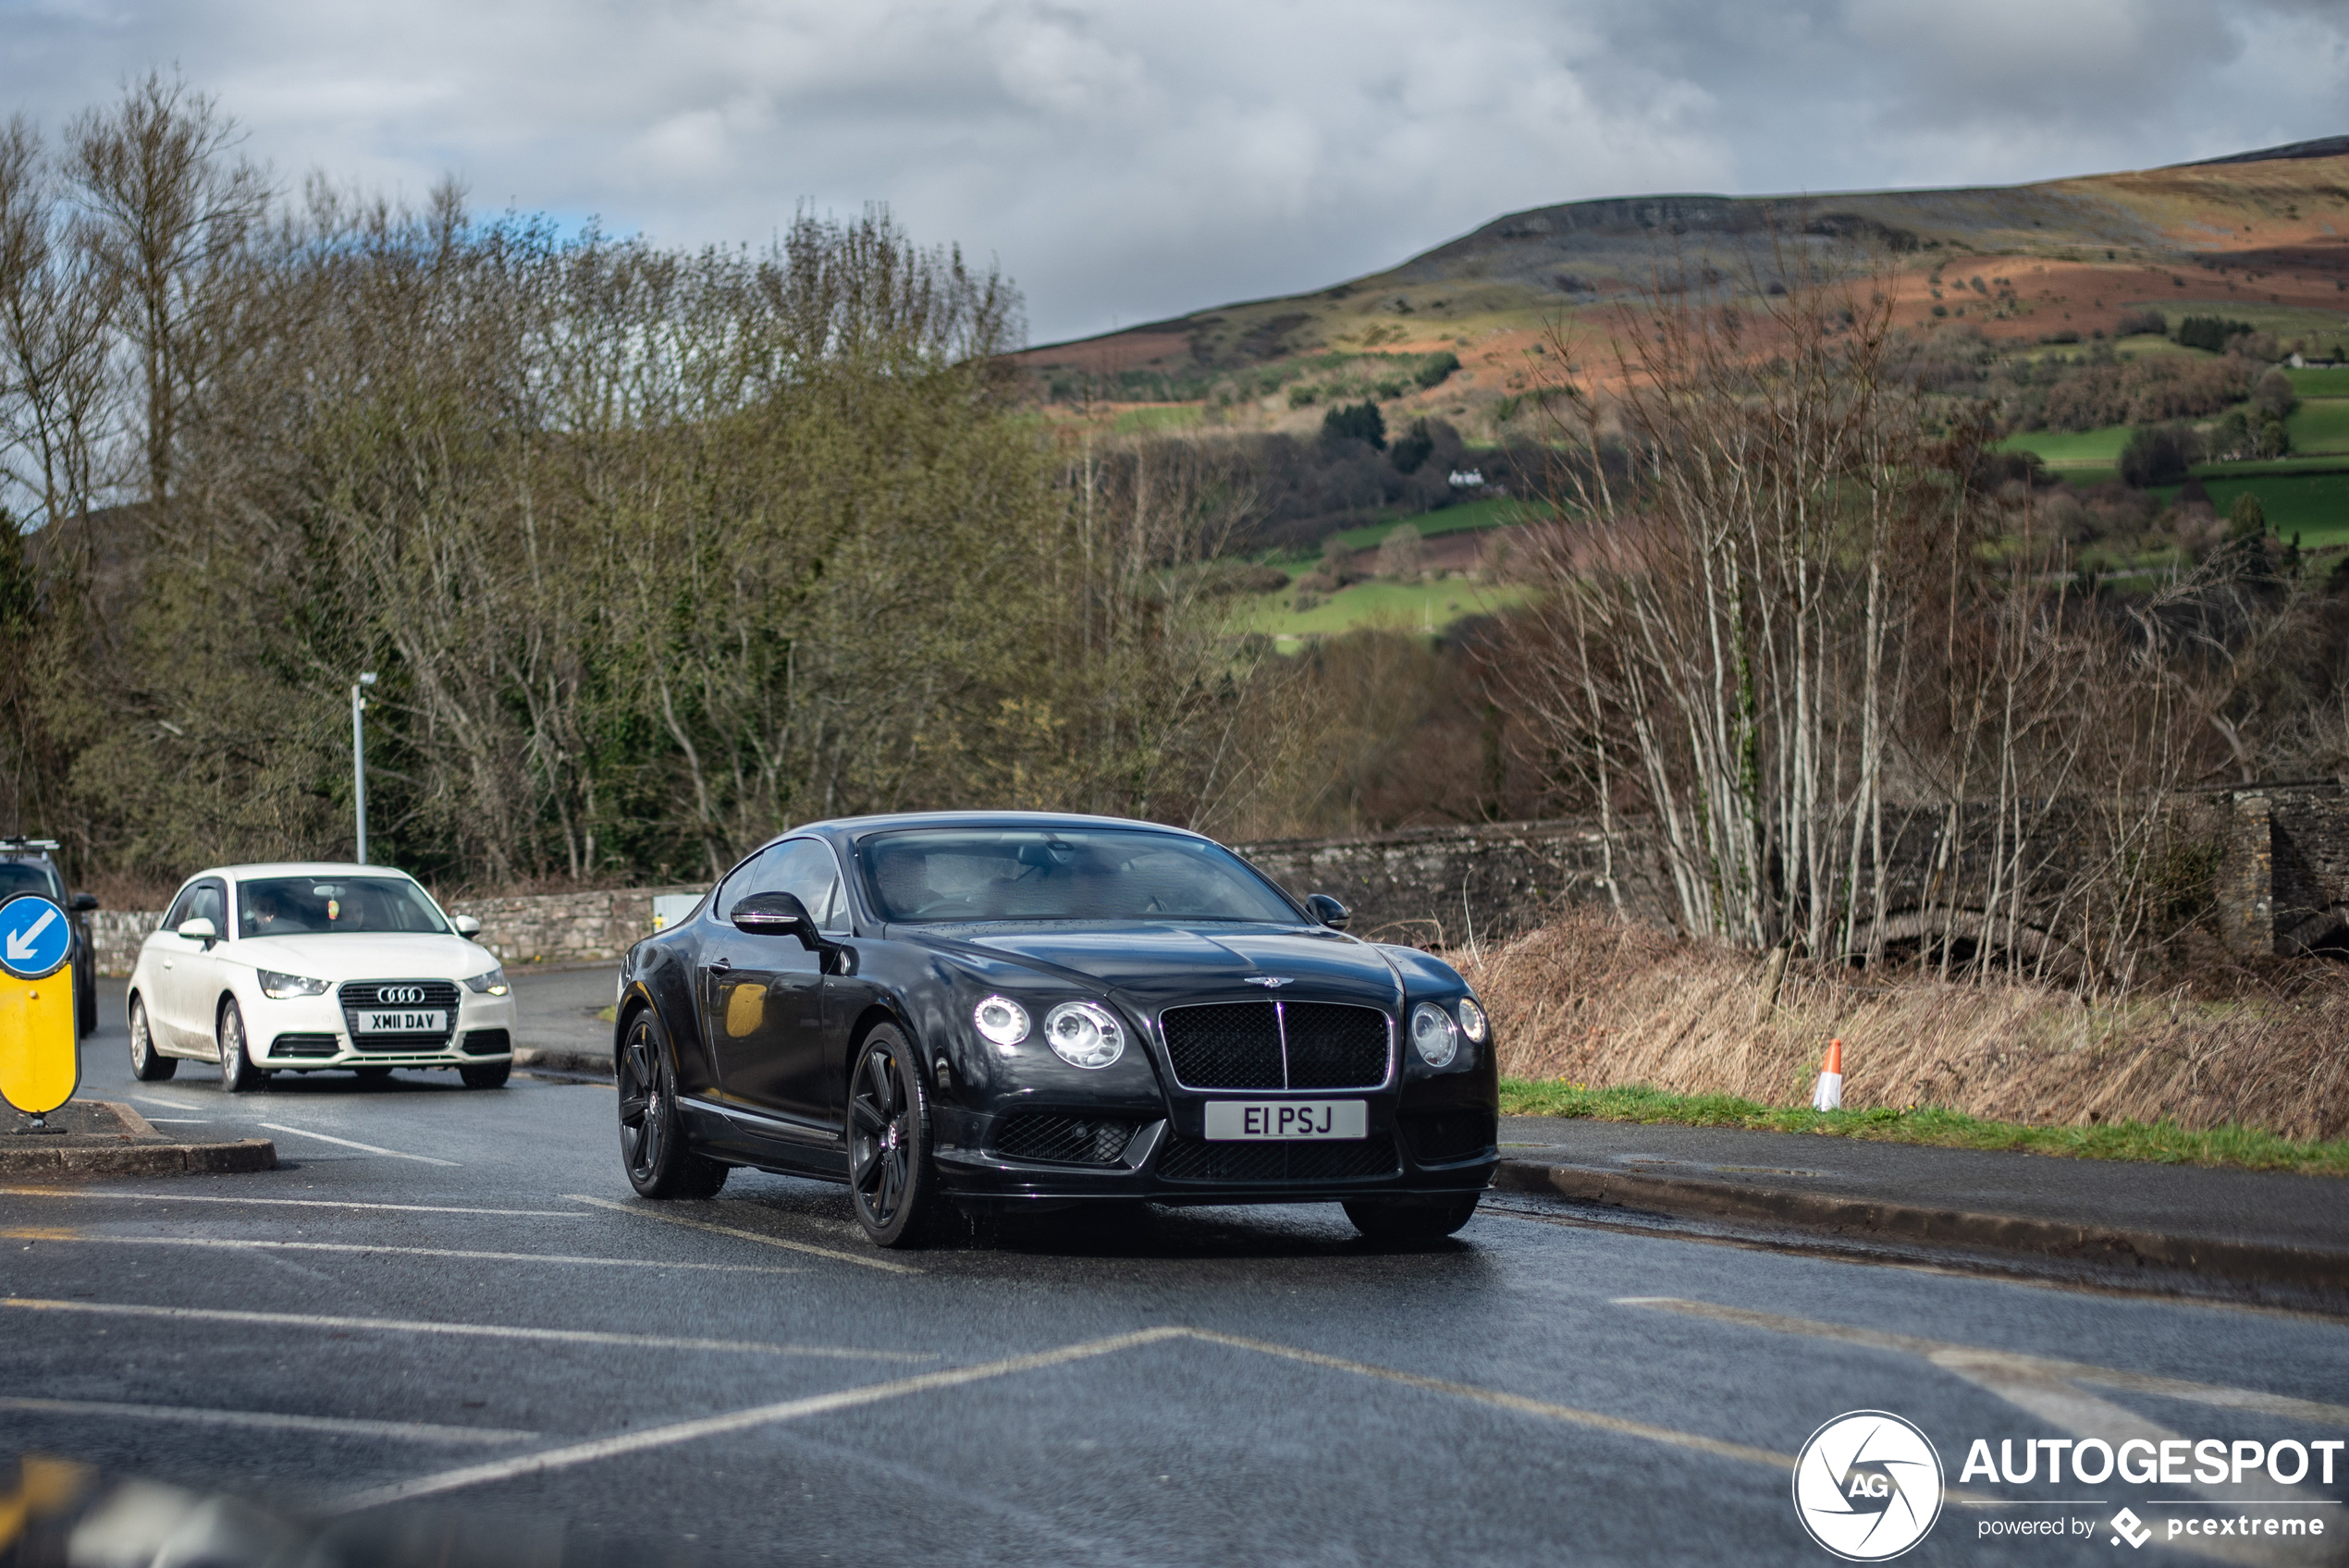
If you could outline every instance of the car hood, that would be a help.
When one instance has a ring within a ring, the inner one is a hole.
[[[1111,928],[961,927],[953,935],[936,933],[945,942],[959,942],[1073,979],[1096,983],[1145,1011],[1168,1002],[1220,997],[1343,998],[1393,1008],[1402,994],[1395,971],[1374,948],[1330,931],[1261,926],[1212,929],[1150,925]],[[1248,984],[1250,976],[1282,977],[1292,983],[1274,989]]]
[[[382,934],[303,935],[247,938],[225,945],[218,951],[223,958],[250,966],[335,982],[351,979],[427,978],[462,979],[484,973],[498,962],[486,949],[454,935]]]

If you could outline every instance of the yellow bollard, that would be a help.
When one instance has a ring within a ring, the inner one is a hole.
[[[26,894],[0,905],[0,1096],[15,1109],[39,1119],[70,1100],[79,1084],[79,1051],[73,975],[69,962],[70,929],[64,911],[46,899]]]

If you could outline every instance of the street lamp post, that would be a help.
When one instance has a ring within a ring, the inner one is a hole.
[[[363,739],[363,711],[366,704],[362,690],[372,686],[378,680],[375,672],[362,673],[351,690],[354,763],[354,793],[356,815],[356,864],[367,864],[367,826]]]

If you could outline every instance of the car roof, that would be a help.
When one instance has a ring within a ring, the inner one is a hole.
[[[852,840],[876,833],[923,827],[1042,827],[1139,829],[1194,839],[1206,837],[1188,829],[1147,820],[1070,813],[963,810],[889,814],[822,820],[797,827],[769,841],[815,833]]]
[[[304,862],[250,864],[206,868],[185,879],[191,881],[205,876],[241,879],[265,876],[390,876],[414,880],[409,874],[396,867],[342,863]]]

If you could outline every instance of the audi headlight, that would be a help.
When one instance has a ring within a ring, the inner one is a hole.
[[[991,995],[979,1001],[973,1011],[974,1024],[980,1035],[996,1046],[1009,1049],[1027,1038],[1031,1022],[1025,1010],[1016,1002],[1002,995]]]
[[[324,995],[329,987],[328,982],[264,969],[257,971],[258,981],[265,995],[275,1000]]]
[[[1462,997],[1457,1004],[1458,1021],[1462,1031],[1470,1041],[1481,1044],[1486,1039],[1489,1026],[1485,1013],[1472,998]]]
[[[1072,1001],[1056,1006],[1047,1016],[1044,1031],[1053,1051],[1064,1060],[1080,1068],[1094,1069],[1105,1068],[1120,1059],[1125,1046],[1125,1030],[1115,1015],[1101,1006],[1088,1001]]]
[[[484,974],[464,979],[462,984],[473,993],[501,996],[508,994],[509,984],[501,964]]]
[[[1432,1068],[1442,1068],[1450,1064],[1457,1055],[1458,1031],[1449,1016],[1434,1003],[1421,1002],[1415,1007],[1410,1016],[1409,1030],[1412,1045],[1422,1061]]]

